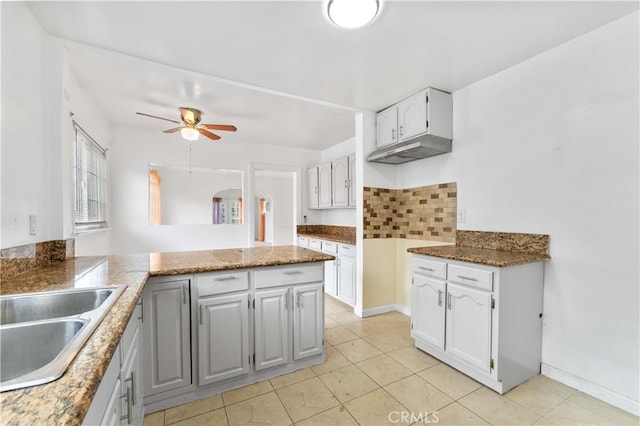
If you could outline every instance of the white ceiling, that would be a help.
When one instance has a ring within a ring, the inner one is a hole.
[[[203,108],[203,121],[236,124],[240,130],[234,137],[253,142],[324,148],[354,135],[352,111],[278,95],[274,91],[352,108],[377,111],[427,86],[453,92],[638,9],[638,2],[478,1],[385,1],[377,19],[364,29],[347,31],[333,27],[323,15],[323,1],[79,2],[27,2],[28,6],[49,35],[147,60],[138,61],[122,56],[77,47],[69,50],[71,66],[86,90],[91,94],[112,123],[164,128],[162,122],[135,116],[135,110],[175,119],[178,105]],[[220,78],[246,84],[231,85],[221,82]],[[270,91],[251,90],[248,85],[264,88]]]

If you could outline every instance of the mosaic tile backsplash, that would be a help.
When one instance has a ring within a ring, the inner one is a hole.
[[[455,182],[399,190],[380,188],[364,187],[364,238],[398,238],[417,239],[450,242],[456,242],[457,187]]]
[[[64,262],[67,258],[71,258],[75,256],[75,239],[68,239],[66,240],[55,240],[2,249],[0,251],[0,280],[4,280],[38,267],[47,265],[54,262]]]

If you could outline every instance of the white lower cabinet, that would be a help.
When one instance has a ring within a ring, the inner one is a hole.
[[[324,333],[324,293],[322,283],[313,284],[293,287],[289,290],[292,294],[293,306],[293,356],[294,360],[298,360],[322,354],[323,353]]]
[[[263,291],[256,291],[254,300],[255,354],[255,367],[256,371],[285,364],[289,361],[289,317],[288,313],[289,307],[289,288],[280,288]]]
[[[412,333],[417,347],[500,393],[505,392],[539,373],[541,361],[543,262],[499,268],[414,254],[413,261],[412,309]]]
[[[83,421],[84,425],[142,425],[144,413],[142,382],[142,375],[140,345],[140,331],[141,305],[137,305],[112,358],[90,407]]]
[[[324,266],[322,262],[202,273],[174,278],[169,277],[155,278],[148,282],[144,294],[145,317],[144,326],[145,338],[146,379],[151,386],[145,387],[145,395],[146,410],[150,413],[271,378],[324,362],[324,294],[323,290]],[[187,368],[183,367],[183,360],[190,360]]]
[[[190,385],[191,381],[190,289],[190,279],[170,279],[162,278],[151,278],[147,284],[143,293],[143,301],[144,369],[144,393],[145,397]]]
[[[198,300],[198,382],[201,386],[249,373],[249,319],[248,310],[249,297],[248,293],[214,297],[207,299]]]

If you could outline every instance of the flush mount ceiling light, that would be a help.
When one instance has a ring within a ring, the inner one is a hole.
[[[180,131],[183,138],[190,141],[194,141],[198,139],[199,137],[199,132],[194,128],[189,127],[185,127],[180,130]]]
[[[368,24],[375,18],[379,10],[379,0],[329,0],[327,7],[327,13],[330,20],[336,25],[345,29],[356,29]]]

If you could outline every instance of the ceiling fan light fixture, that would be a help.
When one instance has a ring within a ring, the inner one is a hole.
[[[198,139],[199,137],[199,132],[194,128],[188,127],[186,127],[181,129],[181,134],[183,138],[190,141],[194,141]]]
[[[377,16],[379,9],[379,0],[329,0],[326,11],[330,21],[340,28],[349,29],[354,29],[362,27],[370,23]]]

